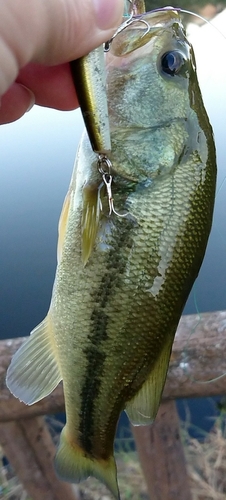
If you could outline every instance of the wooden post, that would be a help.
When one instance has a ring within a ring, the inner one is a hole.
[[[151,500],[192,500],[192,498],[186,468],[184,453],[180,437],[179,420],[174,400],[161,403],[155,423],[151,426],[139,427],[133,427],[132,429],[136,443],[137,449],[147,485],[149,495]]]
[[[46,499],[51,500],[77,500],[79,498],[73,490],[71,485],[61,481],[56,477],[53,466],[53,459],[55,452],[55,447],[43,417],[34,418],[4,423],[0,424],[0,442],[9,461],[28,494],[34,500]]]

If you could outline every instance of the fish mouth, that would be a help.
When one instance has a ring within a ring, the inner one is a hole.
[[[185,117],[175,117],[159,123],[160,124],[154,125],[146,125],[148,126],[142,125],[134,125],[129,127],[125,125],[125,126],[121,127],[115,126],[116,127],[111,127],[111,131],[113,134],[116,130],[117,131],[117,135],[123,133],[127,132],[127,136],[131,131],[155,131],[159,129],[171,127],[172,123],[178,122],[182,122],[185,123],[188,121],[187,116],[183,116]]]

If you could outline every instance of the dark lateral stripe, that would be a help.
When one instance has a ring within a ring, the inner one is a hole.
[[[83,449],[91,456],[96,456],[94,439],[95,435],[95,409],[96,401],[100,393],[101,383],[104,372],[105,361],[108,354],[104,350],[106,341],[108,337],[108,319],[105,309],[114,293],[115,287],[120,285],[121,277],[126,265],[126,256],[125,247],[131,247],[132,244],[131,231],[134,227],[134,220],[126,219],[115,219],[116,230],[112,236],[111,247],[106,260],[106,267],[99,288],[95,293],[96,306],[92,312],[90,333],[88,337],[89,341],[89,345],[83,351],[88,364],[83,385],[81,392],[81,414],[79,430],[80,432],[80,443]]]

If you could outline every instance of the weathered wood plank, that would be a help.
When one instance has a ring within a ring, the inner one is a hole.
[[[163,399],[173,399],[187,397],[212,396],[226,394],[226,377],[221,377],[226,371],[226,311],[202,314],[200,317],[196,315],[182,316],[175,339],[167,380],[163,395]],[[61,385],[48,397],[34,405],[29,407],[20,402],[11,395],[5,385],[5,374],[11,358],[13,354],[21,344],[24,339],[17,339],[0,341],[0,422],[4,422],[20,418],[29,418],[42,415],[60,412],[64,410],[64,402],[62,388]],[[216,379],[209,383],[205,381]]]
[[[147,486],[149,495],[151,500],[173,500],[177,499],[192,500],[188,476],[187,475],[186,466],[183,448],[180,438],[179,419],[177,413],[176,406],[174,401],[166,401],[161,404],[154,424],[150,426],[140,427],[132,427],[132,429],[136,443],[137,449]]]
[[[194,397],[200,397],[220,395],[226,393],[226,358],[225,354],[226,350],[226,310],[212,313],[204,313],[200,315],[188,315],[182,317],[178,329],[173,347],[170,365],[164,392],[163,399],[170,399]]]
[[[53,466],[53,458],[55,454],[55,448],[44,420],[41,416],[35,418],[3,423],[0,426],[0,442],[8,459],[16,472],[19,479],[27,492],[33,500],[47,499],[50,500],[60,500],[64,499],[71,500],[79,500],[77,496],[70,485],[61,481],[56,477]]]

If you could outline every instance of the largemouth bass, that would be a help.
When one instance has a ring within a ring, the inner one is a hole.
[[[106,484],[117,500],[119,498],[113,449],[114,436],[120,412],[125,409],[132,423],[136,425],[151,424],[157,412],[166,376],[174,335],[187,298],[202,263],[211,226],[215,192],[216,162],[212,131],[203,103],[197,79],[193,50],[187,39],[178,14],[174,11],[145,14],[126,26],[113,38],[107,58],[107,90],[111,137],[111,152],[110,163],[103,158],[99,163],[85,132],[78,151],[69,191],[64,204],[59,224],[58,265],[49,312],[43,322],[34,329],[30,337],[14,356],[7,375],[7,383],[12,393],[27,404],[32,404],[46,396],[63,380],[67,421],[62,433],[55,461],[57,474],[64,480],[78,482],[92,474]]]

